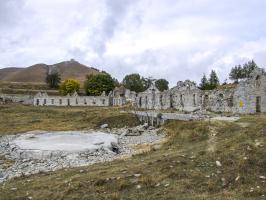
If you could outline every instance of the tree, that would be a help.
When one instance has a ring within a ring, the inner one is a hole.
[[[219,86],[220,82],[219,84],[219,79],[215,71],[213,69],[210,74],[209,83],[209,85],[210,89],[214,89],[218,87],[216,86]]]
[[[115,85],[114,79],[107,73],[103,73],[99,74],[90,76],[87,76],[87,79],[84,84],[84,88],[86,92],[87,95],[93,95],[98,96],[102,94],[104,91],[107,94],[114,89]]]
[[[201,80],[200,87],[200,89],[204,90],[208,90],[209,88],[209,84],[210,86],[208,79],[207,79],[205,74],[203,74],[203,76]]]
[[[115,78],[113,78],[114,86],[116,87],[120,87],[121,85],[121,83]]]
[[[239,79],[242,79],[243,77],[243,69],[241,65],[236,65],[236,66],[232,68],[230,73],[229,76],[230,79],[235,81],[235,83],[238,83]]]
[[[122,82],[125,88],[126,88],[132,91],[139,92],[143,92],[147,86],[148,85],[148,81],[146,80],[138,74],[130,74],[125,76]]]
[[[159,79],[155,81],[155,85],[161,92],[165,90],[168,90],[169,89],[168,84],[169,86],[169,82],[167,80],[163,79]]]
[[[156,79],[155,79],[151,77],[146,78],[142,77],[143,91],[147,90],[152,84]]]
[[[252,72],[257,68],[258,68],[258,67],[254,60],[250,60],[252,61],[249,61],[243,65],[243,70],[242,68],[243,72],[243,78],[249,78]]]
[[[52,73],[47,73],[46,79],[46,83],[48,84],[50,88],[58,88],[59,85],[61,80],[60,74],[58,72],[54,72]]]
[[[59,87],[60,92],[62,95],[73,94],[74,92],[78,92],[80,87],[80,84],[78,80],[72,79],[67,79],[62,82],[61,83]]]
[[[242,79],[249,78],[252,72],[257,68],[258,68],[258,67],[254,60],[250,60],[252,61],[249,61],[243,65],[243,68],[241,65],[237,65],[231,69],[231,71],[229,75],[229,78],[234,81],[236,82],[234,83],[238,83],[240,79]]]

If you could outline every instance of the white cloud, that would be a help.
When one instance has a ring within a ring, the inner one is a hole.
[[[136,72],[146,76],[160,77],[167,78],[173,86],[178,80],[190,79],[199,81],[203,73],[209,73],[211,69],[215,69],[219,74],[222,82],[226,78],[231,67],[254,57],[260,66],[266,66],[265,54],[266,50],[266,28],[265,24],[266,18],[266,2],[262,0],[256,0],[252,1],[244,0],[229,1],[197,0],[178,1],[174,0],[81,0],[11,0],[0,2],[0,67],[19,66],[26,66],[40,62],[49,64],[74,58],[88,65],[98,67],[110,73],[121,80],[126,74]]]

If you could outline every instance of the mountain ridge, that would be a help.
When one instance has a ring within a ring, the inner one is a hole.
[[[76,61],[72,59],[69,61],[65,61],[50,65],[49,65],[42,63],[32,65],[28,67],[23,68],[11,67],[0,69],[0,81],[9,82],[28,82],[45,83],[46,76],[48,72],[49,68],[54,67],[52,68],[57,68],[57,69],[61,76],[61,80],[64,80],[69,78],[73,78],[78,80],[82,82],[86,79],[86,75],[89,74],[95,74],[102,73],[98,69],[91,67],[89,67]]]

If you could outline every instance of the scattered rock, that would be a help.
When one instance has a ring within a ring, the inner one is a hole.
[[[137,185],[136,187],[137,189],[141,189],[141,185]]]
[[[111,147],[112,151],[118,154],[119,152],[120,154],[120,149],[117,143],[113,142],[111,142]]]
[[[222,165],[220,161],[216,161],[216,166],[221,167]]]
[[[139,136],[145,131],[138,128],[129,128],[126,132],[125,136]]]
[[[134,174],[135,177],[140,177],[142,175],[140,174]]]
[[[108,128],[108,124],[103,124],[99,127],[102,129]]]
[[[266,179],[266,177],[265,176],[261,176],[258,178],[262,179]]]

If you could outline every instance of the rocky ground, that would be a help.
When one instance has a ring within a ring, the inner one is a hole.
[[[148,127],[147,124],[132,128],[113,129],[109,129],[107,124],[102,126],[102,131],[112,134],[118,134],[118,144],[112,144],[112,149],[100,148],[95,151],[81,152],[73,154],[66,154],[63,152],[57,151],[52,154],[49,158],[43,159],[35,159],[22,157],[18,154],[21,154],[21,149],[20,151],[10,144],[16,137],[19,137],[19,135],[15,135],[3,136],[0,140],[0,183],[11,178],[16,177],[26,176],[42,172],[53,171],[64,168],[68,168],[82,166],[90,165],[95,163],[109,161],[116,159],[122,158],[139,152],[140,148],[135,147],[139,145],[144,145],[149,146],[156,143],[160,142],[164,136],[159,129],[155,129],[152,127]]]

